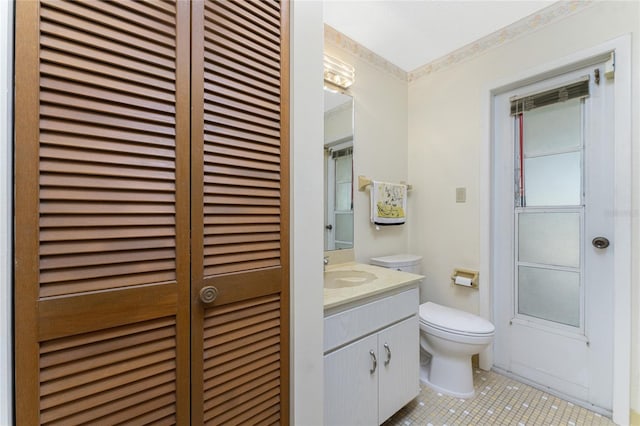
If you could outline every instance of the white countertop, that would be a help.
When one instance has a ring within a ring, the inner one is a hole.
[[[324,287],[324,311],[332,308],[355,301],[373,296],[412,284],[424,278],[424,276],[361,263],[350,262],[326,266],[326,272],[333,271],[350,271],[348,270],[368,272],[375,275],[376,279],[361,285],[349,287],[335,288],[329,289]]]

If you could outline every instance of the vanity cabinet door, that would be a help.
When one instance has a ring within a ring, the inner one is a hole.
[[[378,425],[378,413],[376,409],[378,402],[378,376],[381,365],[377,352],[378,340],[377,335],[374,334],[326,355],[324,359],[324,376],[325,380],[324,395],[324,417],[325,425],[333,426],[346,425],[352,426],[359,425]],[[371,350],[376,356],[376,365],[374,370],[374,358],[371,354]]]
[[[419,328],[418,319],[415,315],[378,333],[379,395],[379,423],[383,422],[395,413],[412,399],[416,397],[419,392]]]

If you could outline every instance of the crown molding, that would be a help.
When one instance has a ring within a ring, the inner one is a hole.
[[[377,68],[386,72],[402,81],[408,81],[408,74],[404,70],[368,49],[367,48],[328,25],[324,23],[324,38],[325,44],[329,43],[357,57],[362,59]]]
[[[408,73],[408,79],[409,83],[454,65],[478,56],[492,49],[505,44],[515,39],[533,32],[543,27],[556,22],[581,11],[596,3],[592,0],[573,0],[571,1],[559,1],[535,13],[482,38],[418,68]]]
[[[453,51],[446,55],[417,68],[413,71],[407,72],[328,25],[324,23],[324,41],[364,60],[379,69],[384,71],[400,80],[411,83],[421,78],[478,56],[490,50],[549,25],[588,8],[595,4],[596,0],[570,0],[556,2],[539,11],[458,49]]]

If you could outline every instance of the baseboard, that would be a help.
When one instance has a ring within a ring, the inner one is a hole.
[[[640,413],[637,412],[633,410],[631,410],[630,413],[630,425],[633,426],[640,426]]]
[[[546,386],[540,384],[495,366],[493,366],[492,370],[507,377],[525,384],[574,404],[582,407],[586,409],[600,414],[611,419],[612,415],[611,411],[572,397],[561,392],[556,391]],[[631,423],[635,426],[640,426],[640,422],[638,425]]]

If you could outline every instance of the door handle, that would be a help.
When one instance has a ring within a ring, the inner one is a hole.
[[[324,227],[328,230],[332,230],[333,228],[332,224],[329,224]]]
[[[609,240],[605,237],[597,237],[592,240],[592,244],[595,248],[599,249],[603,249],[608,248],[610,244]]]
[[[204,304],[209,304],[211,303],[217,298],[218,294],[218,290],[216,287],[212,286],[206,286],[201,289],[199,294],[201,302]]]
[[[388,343],[383,343],[385,344],[383,346],[385,350],[387,355],[387,359],[385,360],[384,365],[386,366],[390,363],[391,357],[391,351],[389,346]]]
[[[373,350],[370,350],[369,353],[372,359],[372,367],[370,370],[370,374],[374,374],[375,371],[377,367],[377,361],[375,353]]]

